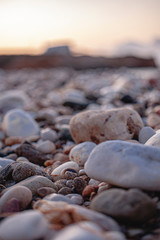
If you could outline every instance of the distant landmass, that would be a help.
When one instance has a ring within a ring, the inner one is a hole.
[[[133,68],[142,67],[157,67],[156,63],[152,57],[147,57],[133,56],[136,54],[126,54],[126,56],[122,55],[119,48],[119,57],[96,57],[83,55],[81,56],[75,56],[67,45],[61,46],[54,46],[47,49],[44,54],[40,55],[0,55],[0,68],[5,69],[11,69],[34,68],[48,68],[63,67],[67,67],[79,70],[87,69],[104,68],[112,68],[129,67]],[[127,45],[129,46],[136,47],[140,47],[132,44],[133,45]]]

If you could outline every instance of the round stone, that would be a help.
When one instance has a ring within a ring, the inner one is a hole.
[[[53,153],[54,152],[56,148],[54,143],[48,140],[44,141],[39,144],[38,143],[37,150],[45,154]]]
[[[149,127],[144,127],[140,130],[139,135],[139,142],[143,144],[147,142],[147,140],[149,140],[155,133],[156,135],[156,133],[153,128]]]
[[[18,109],[14,109],[7,112],[4,117],[2,125],[3,129],[7,136],[26,137],[39,134],[39,129],[38,125],[32,117],[26,112],[22,110]]]

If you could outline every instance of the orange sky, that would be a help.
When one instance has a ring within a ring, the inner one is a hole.
[[[160,37],[160,0],[78,0],[0,0],[0,54],[16,53],[21,51],[23,53],[38,53],[43,52],[47,44],[51,45],[60,41],[61,45],[67,43],[71,44],[73,50],[80,52],[95,53],[105,54],[116,45],[125,41],[133,41],[148,42],[155,38]]]

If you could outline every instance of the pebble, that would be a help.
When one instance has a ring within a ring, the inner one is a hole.
[[[4,117],[2,125],[3,129],[7,136],[24,137],[28,137],[30,136],[39,134],[39,129],[38,125],[32,117],[26,112],[22,110],[18,109],[14,109],[7,112]]]
[[[77,172],[79,169],[79,168],[78,164],[72,161],[70,161],[65,163],[64,163],[60,165],[60,166],[56,168],[52,171],[51,175],[54,181],[55,181],[61,178],[61,174],[62,170],[63,170],[67,168],[71,168],[76,170]]]
[[[104,235],[105,239],[108,240],[126,240],[126,238],[124,234],[120,232],[112,231],[108,231],[110,232],[106,232]]]
[[[93,199],[91,203],[90,208],[97,211],[110,216],[116,219],[134,222],[144,222],[154,216],[156,211],[156,204],[151,198],[141,191],[137,189],[131,189],[127,191],[122,189],[118,189],[114,188],[116,189],[111,189],[103,192],[99,194]]]
[[[160,177],[159,173],[160,169],[160,162],[159,158],[160,154],[160,149],[155,147],[138,144],[130,143],[118,140],[113,141],[107,141],[96,146],[90,155],[85,165],[85,170],[89,177],[101,181],[126,188],[138,188],[147,190],[152,191],[156,191],[160,190],[160,184],[159,186]]]
[[[4,158],[0,158],[0,166],[3,168],[7,166],[9,164],[15,162],[11,159]]]
[[[5,208],[9,200],[13,198],[17,199],[19,201],[20,209],[21,210],[25,210],[29,203],[31,202],[32,198],[32,194],[30,190],[26,187],[22,186],[14,186],[16,187],[11,187],[9,190],[4,193],[0,199],[0,211],[1,213],[4,212],[4,208]]]
[[[46,218],[52,225],[54,228],[54,224],[59,225],[60,229],[61,228],[70,224],[81,221],[90,221],[96,224],[102,228],[102,229],[107,230],[120,231],[120,228],[116,221],[109,217],[95,211],[76,205],[68,204],[65,202],[57,201],[57,202],[42,200],[38,200],[34,205],[34,209],[38,210],[44,214]]]
[[[38,143],[37,150],[45,154],[53,153],[56,149],[55,144],[52,142],[48,140],[44,141],[39,144]]]
[[[47,187],[42,187],[38,189],[37,190],[37,194],[41,197],[43,198],[44,197],[52,193],[56,193],[57,192],[57,188],[55,184],[55,188]]]
[[[84,188],[85,188],[87,184],[85,180],[80,177],[75,177],[77,178],[74,178],[73,182],[74,180],[74,189],[76,192],[77,193],[81,194],[82,193]]]
[[[147,141],[148,140],[155,134],[156,134],[156,133],[153,128],[149,127],[144,127],[140,130],[139,135],[139,137],[138,138],[140,143],[145,144]]]
[[[92,150],[95,148],[96,144],[92,142],[84,142],[82,143],[81,143],[72,148],[69,155],[69,159],[72,161],[78,162],[76,163],[80,166],[84,166],[84,165],[88,158]]]
[[[16,162],[13,164],[12,165],[13,172],[12,173],[12,177],[15,182],[19,182],[27,178],[35,175],[39,175],[44,176],[48,178],[49,178],[49,175],[39,166],[35,164],[29,162],[19,161],[21,162]]]
[[[157,133],[152,136],[151,135],[151,139],[150,137],[147,142],[146,141],[145,145],[150,146],[160,147],[160,132],[158,133]]]
[[[56,141],[58,137],[56,131],[53,130],[49,128],[46,128],[41,130],[41,135],[40,133],[41,138],[43,141],[48,140],[52,142],[55,142]]]
[[[69,204],[73,204],[73,203],[72,199],[71,199],[66,196],[59,194],[54,193],[47,195],[44,199],[44,200],[58,202],[56,201],[60,202],[59,201],[65,202]]]
[[[72,200],[73,204],[82,205],[84,201],[82,196],[79,194],[71,193],[73,194],[68,194],[65,196]]]
[[[32,176],[25,179],[26,180],[21,181],[13,186],[24,186],[28,188],[29,188],[33,195],[36,195],[37,193],[37,189],[38,189],[42,187],[49,187],[54,188],[55,186],[53,182],[47,178],[43,176]]]
[[[104,111],[87,111],[79,113],[74,116],[73,117],[70,122],[70,129],[72,137],[76,143],[78,143],[88,141],[94,142],[98,144],[98,143],[103,142],[106,140],[113,140],[115,139],[128,140],[138,136],[140,130],[143,126],[143,122],[142,122],[141,118],[137,112],[131,109],[127,108],[121,108],[117,109],[112,109]]]
[[[30,240],[44,238],[47,233],[49,226],[44,216],[39,211],[33,210],[27,210],[9,217],[3,220],[0,225],[0,233],[1,239],[6,240]]]

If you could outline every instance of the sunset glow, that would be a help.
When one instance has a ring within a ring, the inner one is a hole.
[[[17,53],[17,52],[28,53],[42,53],[46,47],[55,43],[70,44],[75,51],[93,53],[105,53],[119,43],[132,40],[134,41],[147,42],[155,38],[160,36],[160,11],[160,0],[114,0],[110,1],[106,0],[57,0],[0,0],[0,54]]]

